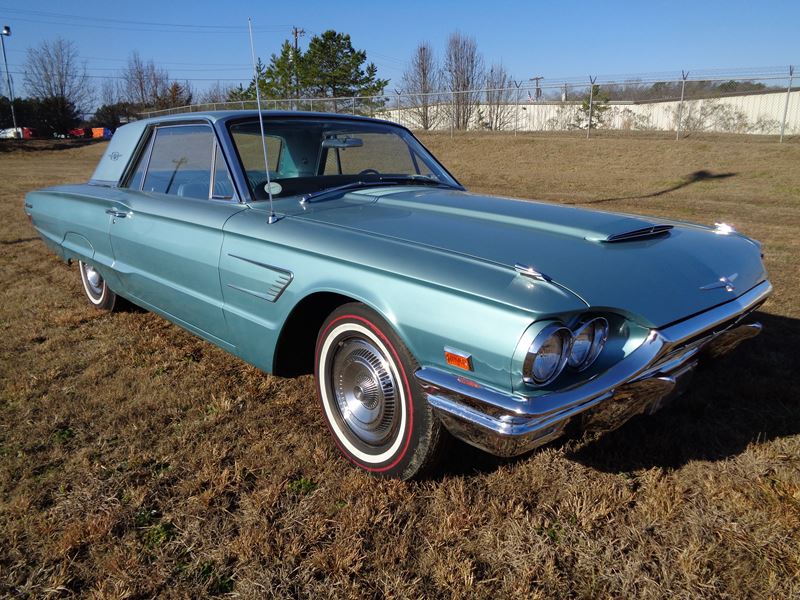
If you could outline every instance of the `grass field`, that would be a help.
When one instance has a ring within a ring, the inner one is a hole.
[[[0,208],[0,337],[0,595],[124,597],[235,595],[246,597],[427,597],[800,598],[800,145],[731,138],[672,140],[653,137],[581,139],[573,136],[477,135],[426,137],[422,140],[472,190],[713,223],[722,220],[763,241],[775,294],[760,314],[765,334],[697,374],[691,392],[654,417],[638,418],[605,438],[563,440],[515,461],[499,461],[460,447],[437,478],[422,482],[379,481],[356,471],[337,455],[318,411],[311,379],[286,380],[270,377],[143,310],[104,315],[83,299],[78,273],[47,252],[22,214],[23,193],[36,187],[88,179],[105,145],[0,152],[0,176],[5,192]]]

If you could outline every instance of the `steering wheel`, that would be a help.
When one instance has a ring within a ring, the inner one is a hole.
[[[369,174],[380,175],[380,173],[377,169],[368,168],[359,172],[358,175],[367,175]]]

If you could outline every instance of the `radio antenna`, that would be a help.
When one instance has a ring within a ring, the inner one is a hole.
[[[265,135],[263,116],[260,98],[259,71],[257,67],[256,58],[254,48],[252,25],[251,19],[248,16],[248,26],[250,43],[251,55],[253,66],[256,92],[257,108],[258,112],[264,162],[267,179],[267,183],[264,189],[267,191],[269,202],[269,213],[268,224],[272,224],[280,220],[275,214],[273,207],[273,199]]]

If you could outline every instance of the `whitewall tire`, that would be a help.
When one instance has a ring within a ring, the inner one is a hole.
[[[376,313],[362,304],[352,303],[338,308],[326,320],[319,332],[315,356],[315,371],[318,394],[323,416],[337,446],[344,456],[357,466],[373,474],[407,479],[428,473],[441,455],[446,433],[432,412],[413,376],[418,365],[406,347],[387,323]]]
[[[105,280],[100,273],[94,266],[82,261],[78,261],[78,266],[84,291],[87,298],[92,305],[101,310],[113,311],[118,303],[118,297],[108,286]]]

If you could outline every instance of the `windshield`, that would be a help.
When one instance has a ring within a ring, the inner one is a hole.
[[[439,184],[452,187],[459,185],[419,142],[404,129],[381,123],[319,118],[269,118],[264,120],[264,127],[273,196],[278,198],[297,195],[312,194],[334,187],[361,182],[401,183],[417,181],[426,185]],[[230,131],[255,200],[267,199],[265,186],[267,182],[258,119],[232,123]]]

